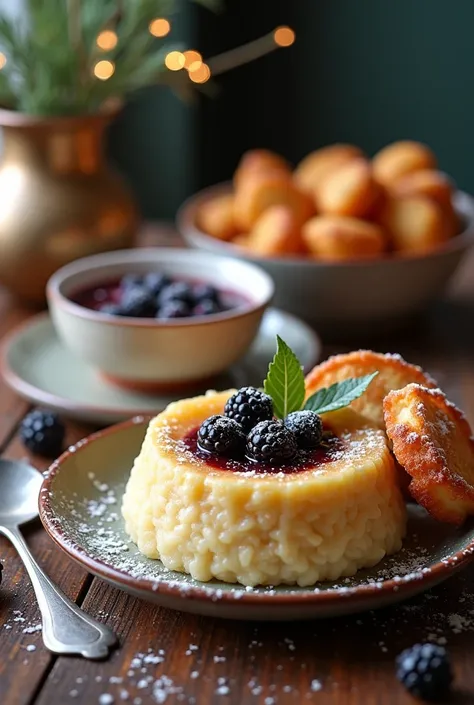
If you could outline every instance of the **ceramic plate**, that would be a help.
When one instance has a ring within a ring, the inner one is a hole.
[[[125,390],[109,385],[90,367],[72,354],[58,338],[51,320],[46,313],[31,319],[8,337],[3,347],[2,372],[7,383],[22,396],[34,403],[50,407],[71,417],[99,424],[109,424],[138,415],[154,414],[178,397],[169,395],[153,396]],[[215,380],[215,388],[222,389],[261,384],[276,348],[275,335],[280,334],[295,352],[307,372],[317,362],[321,353],[321,344],[314,332],[298,318],[277,309],[269,309],[264,316],[259,333],[246,357],[225,374]],[[198,388],[189,392],[188,396],[206,391]]]
[[[134,595],[166,607],[199,614],[237,619],[280,620],[305,619],[351,613],[378,607],[410,597],[441,582],[470,561],[474,551],[474,521],[459,529],[436,522],[422,509],[412,504],[409,508],[409,528],[404,547],[397,555],[385,559],[373,569],[358,572],[354,578],[341,579],[335,583],[320,583],[314,588],[281,587],[248,589],[220,582],[200,583],[185,575],[167,570],[159,561],[148,559],[141,555],[126,535],[120,513],[122,495],[134,459],[138,453],[146,430],[146,420],[138,418],[97,433],[66,452],[52,467],[44,482],[40,497],[40,516],[46,530],[62,549],[91,573]]]

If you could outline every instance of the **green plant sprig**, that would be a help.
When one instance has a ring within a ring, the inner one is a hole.
[[[288,414],[303,409],[312,411],[318,414],[324,414],[346,407],[365,392],[373,379],[377,376],[378,372],[355,378],[351,378],[335,383],[329,387],[319,389],[304,402],[305,396],[305,379],[301,364],[294,353],[281,337],[277,335],[277,351],[269,367],[267,376],[264,382],[264,390],[272,398],[275,417],[283,420]]]

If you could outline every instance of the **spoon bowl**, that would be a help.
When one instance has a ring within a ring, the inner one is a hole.
[[[43,478],[41,474],[31,466],[24,462],[5,459],[0,459],[0,524],[9,527],[18,526],[32,520],[38,516],[38,498]]]

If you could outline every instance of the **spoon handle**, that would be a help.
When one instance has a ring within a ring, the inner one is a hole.
[[[81,610],[55,586],[35,561],[21,533],[17,527],[0,527],[0,531],[9,539],[18,552],[30,577],[35,592],[42,617],[43,625],[42,632],[44,644],[50,651],[60,654],[79,654],[86,658],[93,659],[103,658],[109,654],[109,648],[117,642],[115,634],[107,627],[98,622]]]

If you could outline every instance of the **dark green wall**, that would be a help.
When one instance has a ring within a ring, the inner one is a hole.
[[[131,179],[146,217],[171,217],[181,200],[196,188],[229,177],[243,149],[260,145],[276,149],[295,162],[311,149],[333,141],[357,142],[371,154],[387,142],[401,138],[421,139],[437,151],[442,168],[453,175],[461,187],[474,192],[474,171],[471,167],[472,129],[474,122],[474,0],[227,0],[227,11],[218,17],[192,7],[188,12],[183,36],[208,56],[253,38],[282,22],[294,26],[298,40],[291,49],[282,50],[218,79],[219,93],[215,99],[200,98],[196,107],[185,106],[165,91],[152,91],[129,106],[111,134],[111,151]]]

